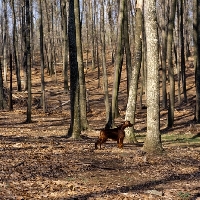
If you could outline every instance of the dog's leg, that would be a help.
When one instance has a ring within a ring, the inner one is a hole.
[[[123,138],[119,138],[118,144],[118,148],[123,149]]]
[[[101,148],[101,144],[105,143],[106,142],[108,138],[104,138],[100,140],[100,150]]]
[[[97,142],[95,144],[95,149],[98,149],[98,145],[99,141],[98,139]]]

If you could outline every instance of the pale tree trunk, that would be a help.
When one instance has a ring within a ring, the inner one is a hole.
[[[112,116],[110,121],[112,121],[112,126],[114,126],[114,120],[116,116],[117,118],[118,110],[117,105],[118,97],[118,93],[120,78],[119,78],[120,76],[122,64],[122,60],[123,52],[122,53],[123,48],[123,44],[122,40],[124,23],[123,24],[124,14],[124,10],[125,0],[121,0],[120,3],[118,19],[118,29],[117,44],[117,48],[115,60],[115,65],[114,78],[112,96],[112,106],[111,113]]]
[[[8,34],[8,25],[7,10],[7,0],[3,0],[3,8],[4,18],[3,33],[3,61],[4,77],[4,82],[6,86],[7,84],[7,56],[8,40],[7,36]]]
[[[94,1],[90,0],[90,15],[91,23],[90,27],[91,31],[90,33],[91,45],[91,49],[90,47],[91,51],[92,67],[92,69],[95,69],[95,45],[94,34],[95,24],[95,20],[93,6]]]
[[[70,128],[68,132],[68,136],[73,138],[76,139],[80,138],[81,131],[80,114],[79,88],[78,71],[77,55],[76,44],[76,34],[75,25],[74,6],[74,0],[70,0],[69,3],[68,31],[69,41],[69,55],[70,75],[70,93],[71,113],[71,119]]]
[[[131,79],[132,70],[131,59],[131,55],[129,39],[129,28],[128,15],[127,0],[125,1],[124,18],[124,40],[125,48],[126,58],[126,62],[127,78],[127,91],[129,91]]]
[[[44,71],[44,49],[43,34],[43,17],[42,4],[41,0],[39,2],[40,18],[40,48],[41,64],[41,90],[42,94],[41,95],[41,99],[43,110],[44,114],[46,110],[45,101],[45,86]]]
[[[69,91],[68,80],[68,43],[67,26],[67,12],[66,10],[67,4],[66,0],[60,0],[61,2],[61,15],[62,19],[63,35],[63,68],[64,84],[64,91],[67,93]]]
[[[55,24],[54,20],[56,20],[55,15],[54,17],[55,13],[54,14],[55,10],[56,7],[54,7],[54,3],[51,3],[51,36],[52,34],[51,39],[52,39],[51,46],[51,60],[52,58],[51,64],[52,62],[51,69],[51,75],[54,74],[55,76],[55,81],[57,84],[57,79],[56,64],[56,55],[55,53],[56,49],[55,38],[56,30],[55,26],[54,22]]]
[[[104,0],[102,0],[101,3],[101,13],[100,17],[101,29],[101,48],[102,60],[103,76],[103,86],[104,94],[104,98],[106,113],[106,126],[111,126],[107,123],[109,123],[109,114],[110,110],[109,99],[108,84],[108,80],[106,68],[106,55],[105,48],[106,50],[105,41],[105,32],[104,11]]]
[[[142,55],[141,68],[140,72],[141,70],[141,82],[140,99],[140,109],[146,108],[146,98],[147,82],[147,71],[146,62],[147,64],[146,57],[146,53],[147,49],[146,44],[146,34],[144,30],[145,30],[143,26],[142,33],[143,31],[142,36],[143,40],[142,45]],[[142,101],[144,101],[144,104],[142,104]]]
[[[159,97],[159,67],[158,44],[158,36],[157,27],[156,4],[156,0],[145,0],[144,7],[144,16],[146,35],[149,37],[146,37],[147,51],[147,133],[145,141],[143,148],[144,151],[150,153],[159,153],[163,150],[162,148],[160,130],[160,120]]]
[[[138,82],[139,74],[141,66],[142,54],[142,25],[143,19],[142,15],[143,5],[143,0],[138,0],[136,6],[135,26],[135,39],[134,58],[134,66],[132,70],[132,74],[130,86],[128,101],[126,111],[125,120],[127,120],[131,122],[133,125],[135,122],[135,114],[136,110],[137,96]],[[129,142],[137,142],[133,129],[133,127],[129,127],[125,129],[126,139]]]
[[[74,0],[74,8],[75,20],[76,34],[76,38],[77,56],[78,65],[79,83],[79,90],[80,94],[79,99],[80,103],[80,112],[81,126],[81,130],[87,130],[88,128],[87,114],[86,101],[86,88],[85,81],[84,68],[83,57],[82,48],[81,33],[80,14],[79,0]]]
[[[55,4],[51,3],[51,47],[50,51],[51,55],[51,62],[50,75],[53,76],[51,75],[55,74],[55,80],[57,81],[56,75],[55,64],[56,64],[55,61],[56,63],[55,56],[55,48],[54,33],[55,32],[54,28],[55,24],[54,26],[54,5]]]
[[[52,39],[51,28],[50,24],[51,20],[50,16],[49,9],[48,1],[46,0],[45,1],[45,8],[46,12],[47,26],[47,43],[46,48],[47,64],[47,70],[50,76],[54,73],[53,70],[53,53],[52,55],[53,48]]]
[[[18,61],[18,42],[17,38],[18,38],[16,31],[16,16],[14,4],[14,0],[11,0],[12,15],[13,19],[13,52],[15,64],[16,71],[17,83],[17,90],[20,91],[22,90],[21,85],[20,69]]]
[[[3,82],[2,69],[1,56],[0,59],[0,110],[3,110],[4,108],[4,99],[3,86]]]
[[[172,0],[171,5],[170,15],[169,20],[168,30],[167,47],[167,52],[168,68],[169,84],[170,82],[169,101],[168,118],[168,127],[172,127],[174,123],[174,116],[175,98],[175,88],[174,71],[172,59],[172,51],[173,35],[174,23],[176,8],[176,0]]]

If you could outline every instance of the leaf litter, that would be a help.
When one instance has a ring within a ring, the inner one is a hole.
[[[125,143],[123,150],[118,149],[115,142],[109,140],[106,144],[103,144],[102,150],[94,150],[94,144],[99,134],[99,129],[104,127],[105,123],[105,118],[102,88],[96,87],[97,82],[90,83],[90,79],[95,80],[97,73],[89,69],[86,76],[86,81],[87,87],[90,91],[90,110],[88,113],[89,130],[82,133],[80,140],[75,140],[65,137],[69,128],[70,122],[70,105],[66,104],[60,109],[52,109],[59,105],[58,98],[63,102],[69,101],[69,95],[62,93],[54,96],[61,86],[53,83],[47,87],[51,92],[48,97],[47,113],[43,114],[41,109],[37,109],[33,106],[33,123],[29,124],[24,123],[26,118],[26,107],[19,103],[24,99],[15,99],[14,112],[3,111],[0,120],[0,192],[0,199],[20,199],[39,199],[46,200],[57,199],[61,200],[82,199],[96,200],[107,199],[121,199],[125,200],[134,199],[153,199],[157,200],[182,199],[198,199],[200,196],[200,160],[199,129],[198,125],[193,125],[192,120],[192,110],[194,101],[192,101],[182,107],[177,107],[175,114],[175,126],[171,129],[166,129],[166,118],[167,114],[166,110],[161,110],[162,117],[161,124],[161,131],[163,139],[163,145],[165,152],[161,155],[149,155],[142,152],[142,145],[145,136],[146,118],[146,110],[138,110],[136,114],[136,122],[135,127],[139,145]],[[119,94],[120,117],[116,118],[116,124],[120,124],[124,120],[125,110],[124,100],[126,96],[125,92]],[[194,87],[190,87],[193,80],[188,80],[188,98],[194,94]],[[35,78],[33,84],[33,90],[38,90],[40,78]],[[125,88],[125,81],[123,81],[119,88]],[[123,69],[123,74],[122,79],[125,79],[125,69]],[[112,78],[110,74],[108,82],[112,83]],[[57,77],[63,77],[58,72]],[[33,96],[33,99],[38,99],[38,96]],[[193,73],[192,69],[186,73]],[[50,80],[50,76],[45,78]],[[196,142],[193,143],[194,138]]]

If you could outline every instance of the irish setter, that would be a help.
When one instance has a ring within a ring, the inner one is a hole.
[[[128,127],[132,127],[134,125],[129,122],[131,121],[125,121],[125,122],[116,128],[110,129],[104,129],[100,131],[100,135],[96,143],[95,144],[95,149],[98,149],[98,145],[99,145],[101,150],[101,144],[105,143],[107,140],[109,138],[113,140],[117,141],[118,147],[119,148],[123,149],[123,141],[125,136],[125,132],[124,129]]]

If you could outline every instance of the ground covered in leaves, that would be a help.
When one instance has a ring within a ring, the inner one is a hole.
[[[19,93],[15,92],[13,96],[14,106],[14,111],[1,111],[0,124],[0,199],[12,200],[33,199],[56,199],[60,200],[83,199],[93,200],[112,199],[129,200],[136,199],[189,199],[194,200],[200,198],[200,134],[198,125],[193,123],[194,99],[195,94],[194,83],[194,68],[187,68],[188,103],[176,104],[175,117],[175,123],[172,129],[166,129],[167,119],[167,111],[162,109],[161,112],[161,131],[164,151],[162,155],[147,155],[142,150],[142,146],[145,138],[146,124],[146,109],[137,109],[135,129],[138,141],[138,145],[125,143],[123,151],[118,149],[115,142],[109,141],[103,145],[102,150],[94,150],[94,144],[99,134],[99,129],[104,127],[105,123],[105,113],[102,87],[98,87],[97,70],[88,70],[86,77],[86,82],[88,91],[90,108],[88,112],[88,121],[91,129],[82,133],[80,140],[74,141],[69,138],[65,137],[69,128],[70,120],[70,114],[69,95],[63,93],[62,74],[61,67],[57,69],[57,80],[48,76],[45,78],[46,82],[47,112],[44,114],[38,106],[40,85],[39,67],[33,68],[33,103],[32,124],[26,124],[26,102],[27,94],[23,92]],[[124,119],[126,104],[126,77],[124,68],[120,87],[119,104],[120,116],[116,120],[117,125],[121,123]],[[112,94],[113,70],[110,66],[109,75],[109,87],[110,95]]]

